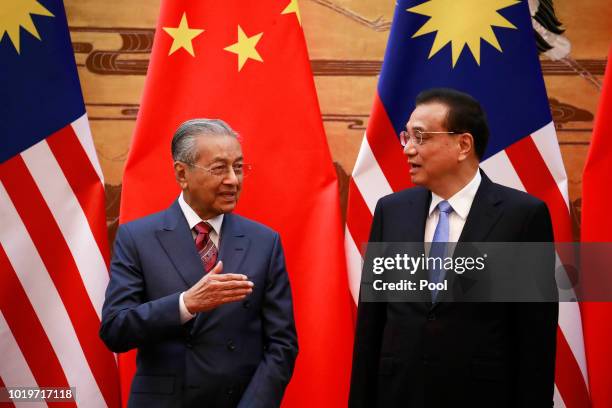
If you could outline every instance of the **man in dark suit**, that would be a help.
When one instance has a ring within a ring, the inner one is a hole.
[[[180,197],[166,210],[120,226],[115,243],[110,280],[103,309],[100,336],[113,352],[124,352],[137,347],[137,371],[132,383],[128,406],[135,407],[276,407],[280,405],[284,391],[291,377],[298,348],[292,308],[291,292],[278,233],[258,223],[231,213],[237,202],[247,165],[243,163],[241,146],[233,130],[221,120],[194,119],[181,125],[172,139],[172,152],[176,179],[182,190]]]
[[[432,291],[432,302],[366,302],[360,299],[355,341],[349,407],[464,408],[537,408],[553,406],[555,348],[558,310],[558,303],[449,302],[437,301]],[[411,166],[410,175],[415,187],[383,197],[376,205],[369,242],[434,242],[443,240],[450,242],[553,242],[551,219],[545,203],[525,193],[493,183],[478,167],[485,150],[489,133],[485,115],[479,103],[467,94],[448,89],[432,89],[417,96],[416,106],[401,137],[405,154]],[[554,253],[544,261],[546,278],[554,287]]]

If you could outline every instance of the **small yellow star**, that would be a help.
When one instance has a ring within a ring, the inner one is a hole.
[[[295,13],[297,18],[300,25],[301,27],[301,17],[299,9],[298,0],[290,0],[290,2],[286,7],[281,13],[282,14],[286,14]]]
[[[179,26],[175,28],[171,27],[163,27],[163,30],[169,34],[174,39],[168,55],[172,54],[180,48],[184,48],[187,52],[193,56],[195,56],[192,43],[192,40],[203,32],[203,29],[197,29],[189,28],[187,20],[186,13],[183,13]]]
[[[256,45],[263,35],[263,32],[250,37],[247,36],[238,24],[238,41],[235,43],[223,49],[238,55],[238,71],[240,71],[249,58],[262,62],[264,61],[256,49]]]

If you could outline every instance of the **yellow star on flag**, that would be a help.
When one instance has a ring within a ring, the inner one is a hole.
[[[281,13],[282,15],[286,14],[295,13],[297,18],[300,25],[301,27],[301,17],[299,9],[298,0],[290,0],[290,2],[286,7]]]
[[[247,36],[238,24],[238,41],[235,43],[223,49],[238,55],[238,71],[240,71],[248,59],[252,59],[262,62],[264,61],[256,49],[256,45],[263,35],[263,32],[250,37]]]
[[[431,17],[412,37],[417,37],[434,32],[437,32],[429,55],[430,59],[450,42],[452,54],[452,64],[454,68],[466,44],[478,65],[480,65],[481,39],[485,41],[501,52],[501,46],[492,27],[500,27],[512,29],[518,29],[497,11],[519,3],[518,0],[465,0],[461,1],[451,0],[430,0],[406,10],[410,12]]]
[[[5,33],[8,35],[9,39],[13,44],[18,54],[20,53],[20,28],[22,28],[39,40],[42,40],[33,21],[31,15],[38,15],[50,17],[55,17],[52,13],[35,0],[22,0],[20,1],[8,1],[0,6],[0,42],[3,38]]]
[[[168,55],[172,55],[176,51],[181,48],[185,49],[190,54],[195,57],[192,40],[203,32],[205,29],[199,29],[189,28],[187,20],[186,13],[183,13],[180,23],[178,27],[163,27],[163,30],[173,38],[173,42]]]

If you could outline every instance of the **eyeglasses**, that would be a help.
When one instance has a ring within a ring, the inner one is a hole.
[[[405,130],[400,133],[400,142],[402,147],[406,147],[410,141],[413,145],[422,145],[427,139],[423,139],[423,135],[430,134],[454,134],[457,132],[439,131],[422,131],[415,128],[413,136],[411,135]]]
[[[248,164],[244,164],[234,164],[233,166],[229,166],[220,164],[213,165],[211,168],[204,167],[196,164],[187,164],[190,166],[207,172],[216,177],[223,178],[228,177],[230,174],[229,168],[231,167],[236,177],[241,178],[246,177],[250,173],[252,169],[252,165]]]

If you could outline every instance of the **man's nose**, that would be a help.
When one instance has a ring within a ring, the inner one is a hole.
[[[417,150],[414,143],[410,137],[403,149],[403,154],[409,157],[414,156],[417,154]]]
[[[233,167],[229,167],[229,171],[226,175],[223,180],[223,183],[228,184],[234,185],[238,185],[240,181],[238,176],[235,171]]]

